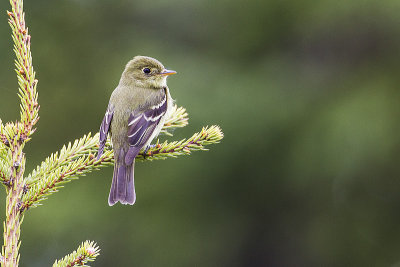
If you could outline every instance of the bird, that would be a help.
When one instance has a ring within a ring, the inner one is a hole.
[[[172,109],[173,103],[167,84],[167,77],[178,72],[166,69],[161,62],[153,58],[145,56],[136,56],[128,62],[122,74],[118,85],[112,93],[109,102],[106,112],[101,124],[99,132],[99,147],[97,160],[99,160],[103,154],[108,134],[111,134],[111,141],[114,154],[114,166],[113,177],[108,200],[109,207],[117,203],[133,205],[136,200],[136,195],[134,183],[134,172],[135,158],[143,148],[148,149],[152,141],[160,132]]]

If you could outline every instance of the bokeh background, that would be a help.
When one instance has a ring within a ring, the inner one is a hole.
[[[111,93],[117,84],[125,64],[135,55],[150,55],[179,73],[169,79],[169,87],[178,104],[187,108],[190,117],[189,126],[176,130],[173,140],[187,137],[205,125],[219,124],[226,135],[221,144],[210,146],[210,150],[174,159],[136,164],[137,203],[133,206],[108,207],[107,200],[113,167],[102,169],[73,182],[26,214],[22,228],[21,266],[48,266],[74,249],[85,239],[95,240],[103,250],[93,266],[400,266],[400,137],[400,63],[400,2],[364,0],[343,1],[251,0],[185,1],[69,0],[51,1],[25,1],[26,18],[32,38],[33,60],[39,82],[40,119],[37,131],[26,148],[28,172],[63,144],[98,130]],[[0,2],[0,114],[3,121],[16,120],[19,116],[16,78],[13,69],[13,53],[6,12],[9,7],[7,0]],[[4,219],[4,190],[1,190],[0,216]]]

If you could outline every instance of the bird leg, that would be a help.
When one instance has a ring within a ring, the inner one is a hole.
[[[151,145],[147,145],[143,153],[144,160],[145,159],[146,159],[147,154],[151,147],[152,148],[153,148],[157,146],[158,145],[155,144]]]

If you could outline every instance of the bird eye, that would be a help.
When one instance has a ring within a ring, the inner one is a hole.
[[[144,68],[143,71],[145,74],[148,74],[152,71],[148,68]]]

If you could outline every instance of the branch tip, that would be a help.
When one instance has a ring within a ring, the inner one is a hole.
[[[53,267],[63,267],[68,266],[66,267],[79,266],[86,266],[87,263],[90,262],[94,261],[99,254],[100,250],[96,243],[92,241],[85,241],[79,246],[77,250],[74,251],[60,260],[56,260],[56,261],[53,265]]]

